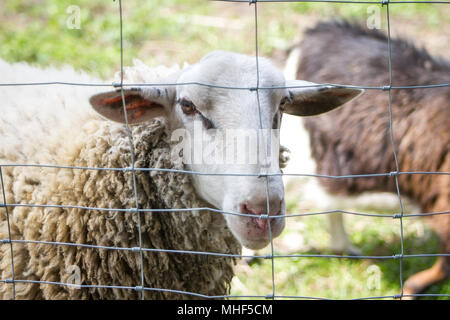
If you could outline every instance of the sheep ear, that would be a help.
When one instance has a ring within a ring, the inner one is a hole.
[[[299,86],[296,88],[288,88],[290,100],[282,107],[282,111],[286,113],[298,116],[311,116],[316,115],[330,111],[361,95],[365,91],[361,89],[346,87],[338,87],[323,85],[323,86],[310,82],[297,80],[293,81],[288,81],[286,86],[290,87]]]
[[[161,98],[161,89],[152,88],[152,90],[148,92],[144,92],[139,88],[135,88],[131,89],[123,89],[123,97],[125,101],[126,112],[129,125],[130,124],[136,124],[151,120],[156,117],[166,116],[166,111],[164,107],[164,102]],[[120,90],[93,95],[89,100],[94,110],[104,117],[110,120],[121,123],[126,123],[124,112],[122,94]],[[152,92],[154,90],[156,94]]]

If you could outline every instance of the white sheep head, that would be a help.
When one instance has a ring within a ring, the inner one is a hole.
[[[164,117],[174,141],[181,141],[174,150],[174,157],[180,157],[181,152],[186,169],[213,175],[193,174],[192,179],[197,194],[216,208],[225,212],[224,216],[230,229],[243,246],[257,250],[265,246],[284,229],[285,219],[284,189],[279,166],[279,128],[283,112],[300,116],[310,116],[330,111],[363,93],[360,89],[325,86],[300,87],[315,84],[299,80],[286,81],[282,73],[265,58],[258,59],[259,83],[257,83],[257,68],[255,57],[226,52],[213,52],[203,58],[200,62],[173,73],[165,79],[160,79],[162,85],[123,89],[129,124],[143,123],[157,117]],[[121,90],[94,95],[90,100],[94,109],[103,116],[113,121],[125,123]],[[261,89],[256,90],[242,89],[257,86]],[[241,89],[228,89],[222,87],[232,87]],[[298,88],[282,88],[288,86]],[[198,83],[213,85],[205,86]],[[228,212],[239,213],[234,215]]]

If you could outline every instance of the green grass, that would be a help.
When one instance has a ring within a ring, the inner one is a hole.
[[[111,77],[120,67],[119,0],[7,0],[2,2],[0,14],[0,58],[13,62],[24,61],[40,65],[69,65],[103,78]],[[237,4],[196,0],[125,0],[123,6],[124,63],[129,65],[136,57],[150,65],[194,62],[211,50],[231,50],[251,54],[255,53],[254,8],[245,3]],[[279,258],[274,261],[276,295],[306,296],[342,299],[397,294],[400,289],[398,260],[337,259],[327,258]],[[267,4],[258,4],[259,21],[259,54],[273,57],[302,38],[300,30],[320,19],[345,18],[364,22],[368,16],[368,5],[354,5],[313,3]],[[450,29],[450,5],[392,4],[390,8],[392,33],[405,31],[438,52],[443,50],[442,38],[436,36]],[[351,216],[346,221],[353,242],[366,255],[392,255],[400,252],[399,220]],[[311,216],[289,219],[286,230],[275,246],[275,253],[286,253],[286,244],[296,243],[299,247],[298,253],[327,253],[328,237],[326,216]],[[231,294],[266,295],[272,292],[272,267],[270,259],[251,265],[239,264]],[[418,219],[408,219],[405,223],[405,253],[437,253],[437,237]],[[433,258],[416,258],[403,260],[403,278],[434,264]],[[66,26],[70,15],[66,9],[73,4],[80,8],[80,29],[71,29]],[[450,293],[450,280],[428,289],[427,293]],[[289,212],[298,212],[298,200],[291,197],[288,201]],[[386,29],[386,9],[375,5],[381,11],[381,28]],[[365,208],[368,213],[373,208]]]
[[[62,0],[6,0],[0,13],[0,57],[9,61],[26,61],[44,65],[59,65],[68,64],[102,77],[109,77],[119,68],[120,60],[119,11],[118,1]],[[246,3],[236,4],[198,0],[156,0],[150,1],[128,0],[123,2],[124,59],[126,64],[131,63],[133,57],[137,57],[149,64],[169,64],[195,61],[208,52],[217,49],[254,53],[254,9]],[[320,3],[265,3],[259,5],[259,36],[260,54],[270,56],[278,49],[283,49],[293,43],[293,39],[297,39],[302,26],[313,18],[337,18],[342,17],[364,21],[368,18],[367,5],[332,5]],[[392,17],[413,22],[421,28],[444,28],[450,24],[450,6],[410,4],[402,6],[391,5]],[[80,29],[69,29],[66,22],[72,22],[71,13],[67,11],[70,6],[78,6],[80,10]],[[380,8],[382,27],[385,27],[385,8]]]
[[[400,293],[399,260],[395,259],[385,259],[381,260],[338,258],[297,257],[295,258],[278,258],[274,260],[275,287],[277,295],[340,299],[350,299],[379,296],[391,296]],[[398,220],[380,218],[348,217],[346,220],[353,244],[362,250],[362,255],[379,256],[390,256],[400,253],[400,228]],[[280,238],[275,241],[274,254],[334,254],[327,249],[329,236],[327,232],[328,226],[325,216],[309,216],[311,217],[291,218],[288,222],[287,227]],[[241,295],[266,295],[272,293],[272,268],[270,260],[259,260],[250,266],[241,262],[237,267],[237,274],[233,283],[232,294]],[[418,219],[406,220],[404,228],[405,253],[438,253],[437,236]],[[415,273],[432,266],[436,258],[409,258],[402,261],[403,280]],[[431,287],[424,293],[433,293],[450,294],[450,279],[442,283]],[[283,249],[283,242],[289,243],[296,239],[302,244],[300,250],[292,252]],[[266,248],[261,254],[270,254],[270,250]]]

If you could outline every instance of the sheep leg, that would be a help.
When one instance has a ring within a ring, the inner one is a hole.
[[[438,258],[434,265],[430,268],[413,275],[405,282],[404,291],[405,294],[416,294],[424,291],[428,287],[433,284],[443,280],[450,276],[450,256],[443,256]],[[436,232],[440,239],[440,252],[448,254],[450,253],[450,217],[448,214],[431,216],[428,222],[434,231]],[[442,192],[440,197],[436,201],[434,207],[430,208],[425,208],[426,211],[433,212],[443,212],[447,210],[449,206],[448,199],[448,177],[444,179],[436,181],[441,187]],[[448,164],[445,168],[449,168]]]
[[[443,280],[450,276],[450,257],[439,257],[435,264],[430,268],[426,270],[417,273],[412,276],[405,282],[404,289],[404,294],[407,295],[412,294],[416,294],[424,291],[425,289],[433,284]],[[414,298],[412,297],[406,297],[409,298]]]
[[[330,235],[330,249],[334,252],[340,254],[347,253],[351,255],[360,255],[361,251],[357,248],[352,245],[349,239],[344,226],[343,215],[340,213],[333,213],[328,215]]]

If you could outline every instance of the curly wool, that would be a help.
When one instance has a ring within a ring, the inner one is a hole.
[[[0,121],[0,163],[51,163],[60,165],[98,167],[131,167],[130,143],[124,126],[102,120],[88,111],[87,100],[80,103],[80,116],[53,127],[54,121],[44,122],[40,119],[42,110],[34,117],[27,115],[19,124],[13,116]],[[133,184],[132,172],[24,167],[2,167],[7,203],[70,205],[100,208],[132,208],[136,206]],[[140,287],[140,251],[102,249],[74,246],[28,243],[13,243],[14,279],[19,280],[44,281],[89,285]],[[18,240],[52,241],[124,248],[139,247],[138,216],[137,212],[112,212],[71,208],[49,208],[9,206],[9,221],[11,225],[11,239]],[[240,246],[227,227],[222,214],[205,211],[187,212],[141,212],[142,248],[148,248],[240,254]],[[233,258],[192,254],[143,251],[144,287],[193,292],[206,295],[227,295],[233,274]],[[139,209],[195,208],[208,206],[195,194],[188,174],[156,171],[137,171],[136,178]],[[182,163],[170,159],[171,145],[164,121],[157,119],[151,123],[132,127],[135,155],[135,168],[164,168],[183,169]],[[90,287],[74,288],[61,285],[19,282],[15,283],[15,297],[21,299],[139,299],[141,294],[138,290]],[[12,278],[10,244],[1,244],[0,249],[0,276],[2,280]],[[168,291],[145,290],[145,299],[176,299],[197,297]],[[3,207],[0,211],[0,239],[9,239],[6,211]],[[12,284],[0,282],[0,299],[12,299]],[[7,133],[14,127],[21,134],[29,121],[30,127],[49,133],[46,137],[35,130],[21,136]],[[39,74],[43,72],[21,65],[20,68]],[[59,118],[56,110],[50,117]],[[5,88],[0,94],[7,93]],[[0,64],[0,70],[6,67]]]

